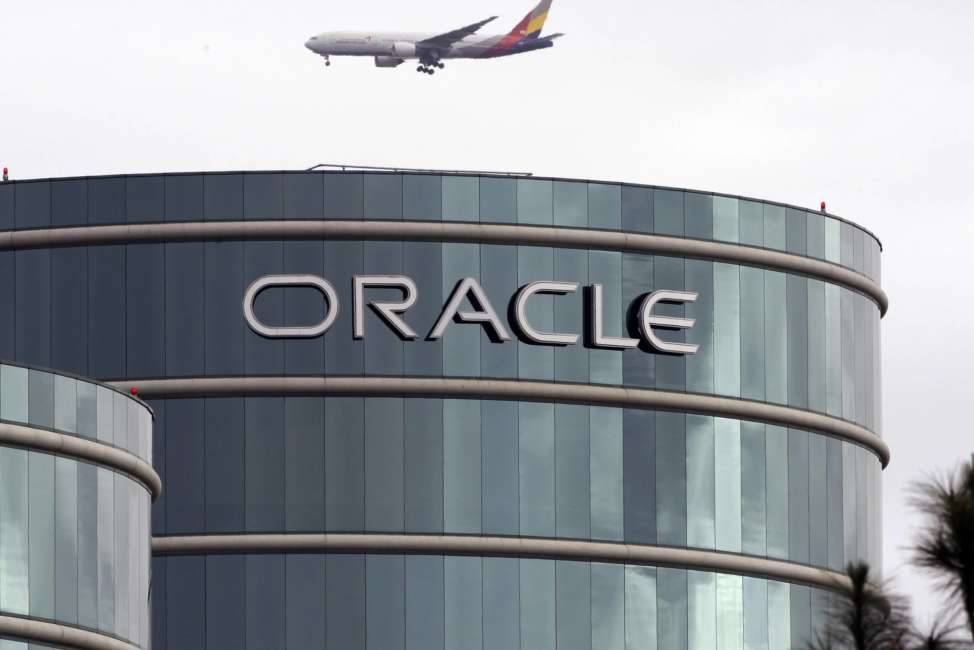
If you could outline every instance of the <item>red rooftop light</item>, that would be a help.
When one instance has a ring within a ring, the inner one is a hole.
[[[138,393],[138,389],[134,386],[130,388],[130,393],[134,396],[136,396]]]
[[[821,202],[821,206],[820,208],[823,213],[826,212],[826,202],[824,201]]]
[[[2,178],[4,182],[8,181],[9,179],[9,171],[7,167],[3,167],[3,174]]]

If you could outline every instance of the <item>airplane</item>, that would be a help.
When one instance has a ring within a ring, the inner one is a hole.
[[[476,36],[478,31],[495,20],[495,16],[456,30],[439,34],[380,33],[354,32],[330,32],[313,36],[306,41],[305,47],[324,58],[326,67],[331,64],[330,56],[373,56],[377,68],[395,68],[410,59],[418,60],[417,72],[433,75],[436,69],[445,68],[444,59],[486,59],[513,55],[553,47],[554,40],[564,35],[559,33],[541,37],[541,33],[553,0],[542,1],[507,34],[491,36]]]

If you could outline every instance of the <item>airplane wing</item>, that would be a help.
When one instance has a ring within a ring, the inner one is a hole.
[[[426,39],[417,43],[417,47],[432,48],[448,50],[457,42],[468,36],[473,34],[492,21],[496,20],[497,15],[484,20],[462,28]]]

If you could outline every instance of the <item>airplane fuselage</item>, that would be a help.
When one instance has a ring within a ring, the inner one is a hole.
[[[419,59],[422,55],[415,51],[411,52],[408,46],[415,48],[417,44],[436,36],[432,33],[385,32],[381,33],[359,32],[330,32],[317,35],[306,42],[306,48],[320,55],[347,56],[385,56],[406,59]],[[438,58],[450,59],[465,58],[486,58],[513,54],[518,52],[511,50],[489,54],[494,48],[505,39],[505,35],[483,36],[474,35],[464,38],[457,42],[448,50],[440,52]]]

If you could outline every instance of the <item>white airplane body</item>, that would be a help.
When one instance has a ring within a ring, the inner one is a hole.
[[[412,33],[328,32],[311,37],[305,44],[308,49],[325,58],[326,65],[330,65],[330,56],[374,56],[376,67],[397,67],[407,60],[416,59],[419,63],[417,71],[432,74],[435,68],[444,68],[443,59],[482,59],[506,56],[553,47],[555,39],[563,35],[558,33],[542,37],[541,32],[553,0],[541,0],[540,4],[531,12],[508,34],[478,37],[477,32],[485,25],[495,20],[496,16],[450,32],[442,33]]]

